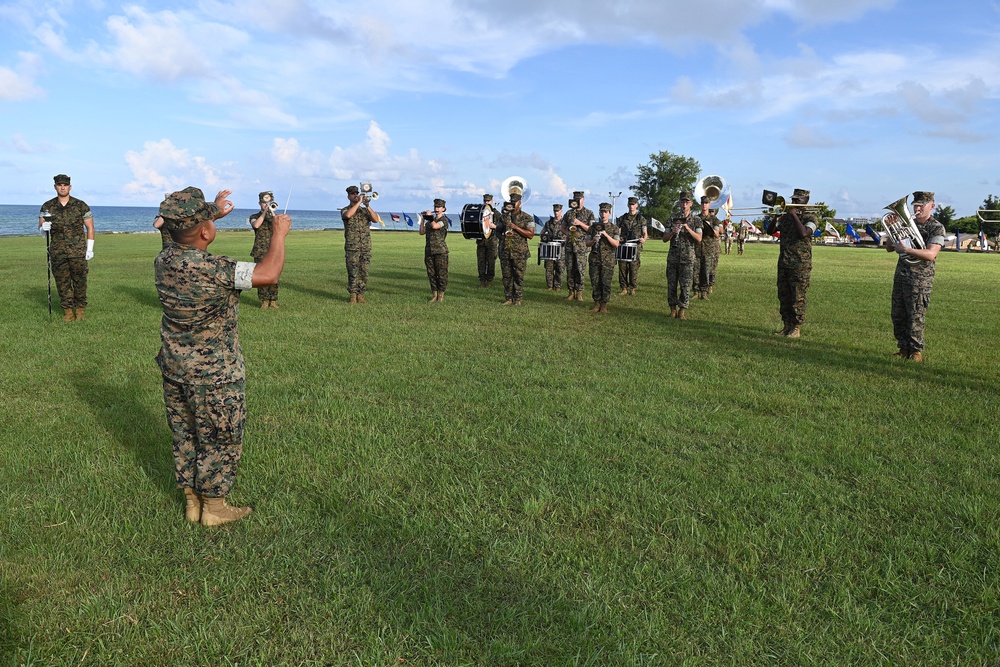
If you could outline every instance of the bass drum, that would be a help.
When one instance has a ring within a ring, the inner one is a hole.
[[[484,204],[468,204],[463,206],[460,218],[461,224],[461,231],[464,238],[469,239],[488,239],[493,231],[487,223],[487,219],[492,215],[493,208]]]

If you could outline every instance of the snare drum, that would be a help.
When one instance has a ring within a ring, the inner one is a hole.
[[[467,239],[488,239],[492,232],[487,223],[486,218],[489,217],[488,212],[493,208],[483,204],[468,204],[463,206],[460,219],[461,221],[461,229],[463,237]]]
[[[539,246],[539,259],[545,261],[560,261],[562,258],[562,253],[564,241],[553,241],[551,242],[541,242]]]
[[[636,261],[638,253],[638,242],[624,242],[619,244],[616,250],[616,260],[620,262],[632,262]]]

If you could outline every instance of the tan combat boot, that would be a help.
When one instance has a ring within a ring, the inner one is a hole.
[[[795,326],[790,328],[786,336],[790,338],[796,339],[800,338],[800,328],[797,326]]]
[[[589,312],[594,313],[596,313],[600,311],[600,302],[595,301],[594,304],[593,308],[589,310]]]
[[[791,329],[791,326],[787,324],[784,324],[783,328],[774,332],[773,331],[773,335],[778,336],[787,336]]]
[[[677,316],[677,308],[675,307],[671,307],[670,312],[670,317],[672,318],[676,318]]]
[[[79,321],[84,321],[85,319],[85,309],[83,308],[76,308],[76,320]]]
[[[919,351],[914,351],[910,353],[907,357],[908,360],[916,362],[923,362],[922,352],[918,350]]]
[[[350,304],[354,304],[358,302],[358,298],[357,295],[352,293],[349,298],[349,302]]]
[[[441,290],[438,294],[438,302],[440,303],[444,301],[445,292]]]
[[[512,306],[514,302],[513,303],[513,299],[506,299],[505,302],[502,303],[503,306]]]
[[[575,299],[576,293],[574,290],[570,290],[565,300],[570,301],[576,300]]]
[[[686,308],[679,308],[677,312],[677,318],[681,320],[687,320],[686,312]]]
[[[600,304],[599,312],[602,313],[606,313],[608,312],[607,307],[607,302],[603,301]]]
[[[624,296],[629,294],[629,292],[628,288],[622,287],[619,293],[619,296]]]
[[[430,303],[434,303],[438,301],[438,294],[440,294],[436,291],[433,291],[433,297],[430,301]]]
[[[73,308],[64,308],[64,313],[63,322],[71,322],[75,320],[75,316]]]
[[[200,523],[202,514],[201,505],[202,501],[199,495],[190,487],[185,487],[183,490],[185,497],[185,516],[188,521],[196,523]]]
[[[278,304],[276,300],[271,300],[269,303],[269,308],[273,309],[277,309],[279,308]]]
[[[360,304],[364,304],[367,303],[365,299],[363,294],[359,293],[356,298],[356,302]]]
[[[266,300],[262,301],[261,300],[260,308],[263,309],[268,309],[270,306],[270,302]]]
[[[910,351],[905,349],[900,349],[891,356],[898,358],[908,358],[910,355]]]
[[[237,521],[247,516],[252,512],[252,508],[248,507],[234,507],[227,504],[225,498],[214,498],[202,497],[201,524],[205,526],[216,526],[231,522]]]

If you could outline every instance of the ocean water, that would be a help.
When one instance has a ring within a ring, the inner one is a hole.
[[[152,226],[158,207],[92,206],[96,233],[158,233]],[[0,205],[0,236],[37,234],[40,201],[38,205]],[[293,220],[293,229],[343,229],[339,211],[289,210]],[[400,231],[417,231],[418,224],[409,225],[406,221],[406,214],[414,221],[419,220],[416,212],[379,212],[385,224],[384,229]],[[252,209],[237,209],[217,222],[219,229],[249,229],[247,218],[257,211]],[[459,222],[458,216],[451,216],[453,231],[457,231]],[[372,228],[383,229],[382,225],[376,225]],[[395,214],[400,220],[393,220]]]

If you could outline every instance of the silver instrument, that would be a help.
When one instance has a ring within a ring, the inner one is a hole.
[[[919,249],[925,249],[923,238],[913,218],[907,203],[908,195],[907,195],[884,207],[889,213],[884,214],[881,221],[883,229],[891,240],[894,246],[902,245]],[[913,265],[920,264],[923,260],[904,253],[900,255],[904,262]]]
[[[527,184],[527,182],[524,178],[517,176],[511,176],[504,180],[501,185],[501,196],[505,201],[509,201],[510,195],[515,194],[521,195],[522,203],[530,199],[531,191]]]
[[[379,193],[373,190],[373,185],[369,182],[361,182],[359,185],[359,192],[365,201],[369,201],[378,200],[379,196]]]

